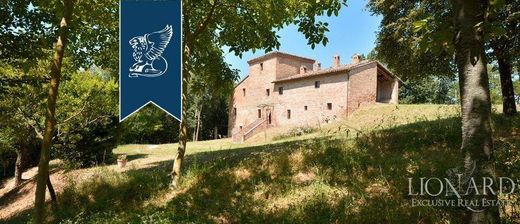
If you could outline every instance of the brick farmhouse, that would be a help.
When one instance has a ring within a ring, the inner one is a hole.
[[[340,119],[345,119],[354,111],[360,107],[376,103],[383,103],[398,104],[398,97],[399,79],[377,61],[364,60],[361,55],[353,55],[351,64],[341,64],[339,55],[334,56],[332,68],[322,69],[320,63],[312,59],[280,52],[272,52],[249,61],[249,75],[236,85],[231,99],[228,124],[229,130],[235,142],[241,142],[270,127],[280,127],[315,126],[320,124],[333,122]]]

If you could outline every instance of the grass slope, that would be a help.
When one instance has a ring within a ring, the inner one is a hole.
[[[114,153],[128,153],[130,161],[129,168],[122,171],[112,166],[88,169],[89,178],[79,178],[75,175],[69,175],[67,183],[59,198],[60,207],[54,213],[53,221],[64,223],[449,223],[459,223],[463,209],[423,207],[413,207],[411,203],[412,197],[408,195],[408,178],[430,177],[434,176],[443,177],[449,168],[460,166],[460,120],[457,106],[431,105],[379,105],[358,110],[349,120],[323,126],[316,132],[299,136],[276,136],[284,131],[273,131],[244,144],[232,144],[229,139],[189,143],[185,177],[180,189],[171,191],[168,187],[171,161],[176,149],[176,144],[154,146],[134,145],[119,146]],[[497,166],[503,176],[520,177],[520,117],[508,118],[495,114],[493,119]],[[506,222],[516,223],[514,215],[518,215],[518,208],[503,207]],[[24,213],[8,221],[24,223],[28,220],[29,215]]]

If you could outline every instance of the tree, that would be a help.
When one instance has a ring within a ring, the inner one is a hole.
[[[43,89],[48,78],[44,75],[48,71],[42,68],[48,68],[52,59],[49,55],[53,52],[50,49],[58,31],[57,26],[51,26],[62,18],[55,14],[63,7],[61,1],[43,1],[22,0],[18,1],[6,1],[0,8],[0,15],[4,18],[0,23],[0,41],[5,44],[0,45],[0,62],[3,68],[2,72],[0,94],[5,94],[2,100],[12,102],[4,105],[14,105],[5,109],[3,115],[12,118],[7,124],[10,128],[14,128],[19,139],[24,139],[27,131],[34,131],[29,136],[36,135],[39,140],[37,145],[29,144],[29,139],[22,140],[13,145],[17,152],[24,152],[20,146],[37,147],[41,139],[44,120],[42,113],[45,109],[40,99],[44,99]],[[76,11],[82,12],[73,15],[76,22],[69,27],[76,34],[69,39],[69,53],[75,57],[69,57],[68,70],[83,68],[88,68],[93,64],[104,67],[104,70],[112,71],[110,77],[116,77],[117,63],[117,41],[118,23],[117,19],[118,1],[105,1],[100,3],[84,2],[77,4]],[[17,164],[20,164],[26,155],[23,153],[19,153]],[[34,149],[29,150],[29,154],[39,151]],[[78,124],[73,121],[68,124]],[[31,165],[34,161],[28,161]],[[22,172],[14,172],[21,175]],[[91,55],[90,52],[97,52]]]
[[[223,99],[227,99],[233,91],[235,83],[238,79],[238,73],[236,70],[232,70],[224,60],[223,53],[221,49],[215,46],[213,46],[193,57],[197,57],[201,64],[191,70],[198,76],[193,76],[189,87],[190,91],[189,96],[194,103],[187,109],[193,111],[194,119],[193,123],[191,121],[193,132],[193,141],[198,141],[201,130],[203,112],[211,109],[216,110],[211,106]]]
[[[320,43],[326,44],[328,40],[324,34],[328,31],[326,23],[316,21],[316,15],[322,15],[326,12],[328,16],[337,15],[342,4],[347,2],[342,0],[312,1],[314,0],[298,1],[288,0],[260,2],[256,1],[230,0],[212,0],[208,1],[183,1],[183,72],[183,91],[182,95],[183,99],[187,98],[189,85],[192,74],[192,69],[197,66],[200,61],[196,56],[200,52],[213,47],[229,46],[230,50],[237,55],[249,50],[265,49],[269,51],[280,46],[275,30],[293,23],[299,26],[299,31],[303,33],[312,47]],[[186,100],[183,100],[183,111],[179,134],[179,145],[172,170],[172,187],[178,186],[188,136],[187,123],[187,107]]]
[[[500,80],[503,110],[503,114],[510,116],[514,115],[517,113],[514,87],[512,79],[513,63],[513,58],[520,56],[520,48],[518,45],[520,42],[520,33],[519,29],[520,23],[515,13],[520,12],[520,1],[516,0],[506,0],[504,5],[500,7],[493,7],[490,11],[489,19],[490,27],[495,31],[490,34],[489,47],[493,50],[491,56],[493,58],[497,61]]]
[[[485,27],[484,26],[487,2],[482,1],[477,4],[473,1],[467,0],[457,0],[453,2],[454,14],[454,26],[456,34],[455,44],[455,58],[459,74],[459,83],[461,95],[462,115],[462,151],[464,154],[464,166],[465,170],[471,170],[473,166],[476,166],[476,172],[473,176],[480,179],[484,177],[496,178],[492,156],[493,148],[491,124],[491,108],[486,57],[484,43],[484,39]],[[500,221],[498,206],[486,207],[483,212],[471,212],[467,218],[467,223],[499,223]],[[488,198],[496,199],[496,195],[483,195]]]
[[[118,86],[111,73],[105,71],[97,68],[92,68],[86,71],[81,71],[73,72],[64,76],[65,80],[60,87],[60,99],[57,105],[56,117],[58,121],[56,124],[56,131],[53,137],[54,141],[53,148],[53,156],[61,159],[69,165],[80,167],[86,167],[104,163],[106,158],[112,156],[112,149],[117,145],[117,120]]]
[[[123,122],[121,126],[120,141],[121,144],[164,144],[178,141],[178,135],[172,135],[172,129],[176,131],[179,126],[179,122],[175,119],[160,109],[152,105],[148,105],[140,110]]]
[[[399,93],[399,103],[410,104],[430,103],[435,104],[453,104],[458,102],[458,95],[455,96],[451,95],[450,89],[452,89],[456,82],[453,78],[431,76],[427,76],[420,79],[410,79],[404,82],[401,89]]]
[[[455,77],[451,67],[442,67],[442,65],[431,62],[423,61],[416,61],[417,58],[413,57],[414,53],[406,55],[400,54],[397,56],[389,57],[388,53],[394,50],[395,45],[399,45],[403,43],[391,44],[387,41],[398,41],[392,39],[385,40],[384,44],[378,41],[377,49],[382,49],[386,53],[379,53],[375,48],[368,54],[367,58],[371,60],[377,60],[389,67],[397,67],[392,71],[397,74],[403,81],[399,95],[399,102],[406,104],[431,103],[438,104],[452,104],[458,102],[458,95],[453,95],[451,90],[455,84]],[[426,66],[434,66],[433,70],[428,70],[421,74],[422,66],[409,66],[418,63],[424,63],[429,64]],[[402,63],[397,61],[399,60],[412,60],[412,63]],[[407,46],[401,46],[407,51],[414,50]],[[384,62],[390,60],[391,66]],[[448,62],[443,60],[441,58],[441,62]],[[394,59],[399,58],[398,60]]]
[[[402,49],[405,56],[397,54],[396,59],[388,59],[396,62],[403,58],[407,59],[417,55],[421,61],[412,60],[411,65],[404,65],[405,68],[411,67],[412,73],[417,74],[413,67],[420,65],[424,68],[433,69],[437,65],[442,68],[450,68],[451,64],[457,67],[461,100],[462,124],[462,144],[461,148],[464,155],[463,167],[469,171],[472,166],[476,167],[474,177],[479,180],[483,177],[495,178],[492,153],[493,149],[490,118],[491,114],[491,108],[487,67],[487,56],[485,52],[485,45],[487,38],[493,32],[486,16],[493,10],[501,6],[495,1],[490,4],[486,1],[452,0],[454,1],[438,0],[436,1],[371,1],[369,5],[374,12],[383,14],[382,30],[379,39],[395,46],[388,46],[387,53],[384,48],[377,51],[389,56],[391,51],[396,55],[395,49]],[[482,212],[469,212],[467,218],[467,223],[495,223],[499,221],[498,207],[488,207]],[[495,195],[486,195],[485,197],[496,199]],[[444,74],[435,72],[431,75]],[[455,60],[450,59],[454,53]],[[435,56],[435,60],[430,59]]]
[[[72,0],[63,0],[63,15],[60,24],[60,30],[58,39],[56,43],[54,58],[50,73],[50,83],[47,102],[47,112],[42,144],[40,160],[38,166],[38,170],[35,197],[35,223],[43,223],[45,220],[45,187],[48,182],[49,184],[49,171],[50,151],[52,143],[52,139],[56,122],[55,117],[56,105],[61,75],[61,71],[64,54],[68,41],[68,31],[74,5]]]
[[[6,1],[0,8],[0,14],[3,18],[0,24],[0,42],[5,43],[0,46],[0,72],[2,75],[0,81],[4,88],[0,89],[0,95],[6,94],[10,97],[2,97],[3,112],[0,116],[3,116],[9,129],[13,130],[13,136],[11,144],[17,155],[15,165],[15,182],[14,186],[18,186],[21,182],[21,176],[23,172],[23,161],[25,160],[27,149],[25,149],[29,144],[31,133],[32,128],[25,123],[21,122],[20,116],[15,116],[17,108],[13,107],[13,103],[25,102],[27,106],[36,106],[34,103],[23,100],[17,101],[13,100],[13,93],[12,88],[25,88],[24,84],[38,82],[44,80],[37,76],[32,77],[22,76],[23,71],[27,71],[32,64],[36,64],[38,60],[45,57],[46,53],[43,46],[49,45],[52,41],[50,37],[52,30],[42,24],[42,20],[44,21],[49,20],[52,16],[47,11],[33,10],[29,10],[30,0],[22,0],[20,1]],[[9,93],[6,92],[8,87],[10,88]],[[25,96],[32,95],[27,93]]]
[[[421,79],[426,76],[443,77],[454,77],[456,73],[456,63],[453,56],[454,52],[454,46],[452,41],[454,37],[454,27],[452,21],[452,6],[448,0],[440,0],[424,2],[399,0],[395,1],[378,1],[372,0],[368,5],[372,12],[383,15],[381,26],[376,44],[377,57],[405,81],[413,79]],[[515,110],[514,100],[514,92],[511,79],[511,62],[507,64],[507,58],[518,57],[518,45],[520,36],[517,28],[519,24],[515,16],[520,4],[517,0],[508,0],[504,1],[490,1],[493,3],[486,12],[489,18],[486,23],[487,31],[484,36],[487,56],[496,60],[499,68],[502,72],[501,79],[504,102],[503,107],[506,115],[512,114]],[[416,38],[418,34],[427,38]],[[430,60],[433,56],[437,60]]]
[[[35,136],[32,126],[28,123],[24,122],[23,116],[19,113],[20,105],[32,109],[39,106],[37,98],[33,98],[35,93],[34,91],[30,91],[26,84],[22,82],[13,83],[13,80],[21,81],[24,76],[20,70],[6,64],[0,62],[0,74],[3,74],[4,79],[11,79],[10,83],[6,83],[3,89],[0,93],[0,109],[3,113],[0,113],[0,119],[3,123],[2,128],[0,131],[4,142],[4,147],[15,152],[16,156],[14,175],[14,183],[13,187],[19,186],[22,182],[23,165],[26,161],[26,156],[31,146],[34,146]]]
[[[11,90],[18,85],[24,88],[41,88],[46,86],[41,83],[50,81],[50,93],[58,94],[53,89],[57,89],[60,79],[56,79],[57,69],[59,75],[64,58],[61,54],[65,43],[69,43],[68,49],[73,62],[69,63],[74,69],[89,68],[93,64],[100,66],[112,71],[117,71],[117,41],[118,23],[117,19],[118,7],[118,1],[88,2],[77,2],[76,7],[77,14],[71,14],[69,20],[74,19],[75,23],[62,27],[52,25],[58,22],[70,22],[64,19],[68,11],[68,5],[72,5],[72,1],[66,1],[67,5],[60,1],[43,1],[22,0],[18,1],[6,1],[0,8],[0,14],[3,18],[0,24],[1,42],[6,44],[0,45],[0,60],[12,66],[16,71],[25,74],[33,67],[41,67],[37,64],[52,61],[52,73],[50,78],[33,74],[25,75],[21,78],[8,79],[0,78],[2,85],[0,92],[5,92],[6,87]],[[39,105],[39,96],[32,99],[38,103],[31,103],[14,111],[10,110],[6,111],[9,116],[20,118],[24,125],[30,124],[39,138],[43,139],[44,132],[42,127],[44,122],[40,112],[47,111]],[[60,60],[48,59],[51,46],[58,33],[59,37],[55,51],[55,58]],[[66,30],[70,30],[77,34],[65,40],[61,35]],[[47,119],[46,124],[52,124],[53,119]],[[50,139],[58,137],[54,131]],[[53,97],[49,97],[49,107],[51,103]],[[17,123],[13,122],[6,123],[11,126]],[[52,188],[48,188],[54,199]],[[113,72],[110,76],[115,77],[117,73]],[[59,111],[57,115],[66,114]],[[47,181],[48,187],[53,186]],[[89,54],[95,51],[99,54]]]

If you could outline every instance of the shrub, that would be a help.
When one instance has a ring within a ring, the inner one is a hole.
[[[111,152],[117,142],[118,121],[117,116],[117,84],[114,79],[101,70],[92,69],[87,71],[74,73],[70,78],[65,80],[61,89],[57,114],[57,130],[53,152],[56,157],[63,160],[68,165],[74,167],[83,167],[92,166],[101,163],[107,159],[112,159]]]
[[[121,133],[120,144],[160,144],[169,143],[177,141],[179,124],[175,119],[160,109],[152,105],[148,105],[140,110],[130,117],[122,124]]]
[[[313,127],[309,126],[299,126],[301,127],[296,127],[291,129],[287,132],[276,136],[272,139],[275,140],[279,140],[292,137],[301,136],[305,134],[313,133],[313,132],[317,131],[317,129]]]
[[[62,159],[68,166],[75,167],[85,167],[92,166],[113,160],[112,149],[114,149],[117,143],[116,139],[117,125],[118,121],[116,117],[111,117],[102,122],[100,122],[74,133],[69,133],[63,137],[59,138],[55,147],[54,153],[56,158]]]

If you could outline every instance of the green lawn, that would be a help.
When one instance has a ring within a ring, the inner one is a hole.
[[[129,154],[130,168],[122,172],[113,166],[90,169],[93,177],[83,181],[71,180],[59,198],[61,206],[53,218],[64,223],[449,223],[461,223],[462,209],[422,207],[411,207],[412,196],[408,196],[408,177],[443,176],[447,169],[461,165],[460,144],[460,120],[457,106],[427,105],[378,105],[358,111],[347,121],[323,126],[315,132],[300,136],[277,137],[282,131],[270,133],[250,143],[234,144],[228,139],[189,143],[184,180],[180,189],[172,190],[168,187],[172,159],[176,151],[176,144],[154,146],[142,145],[127,145],[118,147],[114,152],[118,154]],[[497,165],[500,172],[511,176],[520,176],[520,131],[520,116],[513,118],[505,118],[498,114],[493,116]],[[514,223],[518,221],[511,217],[519,212],[504,207],[506,222]],[[11,221],[24,222],[28,216],[21,215]]]

